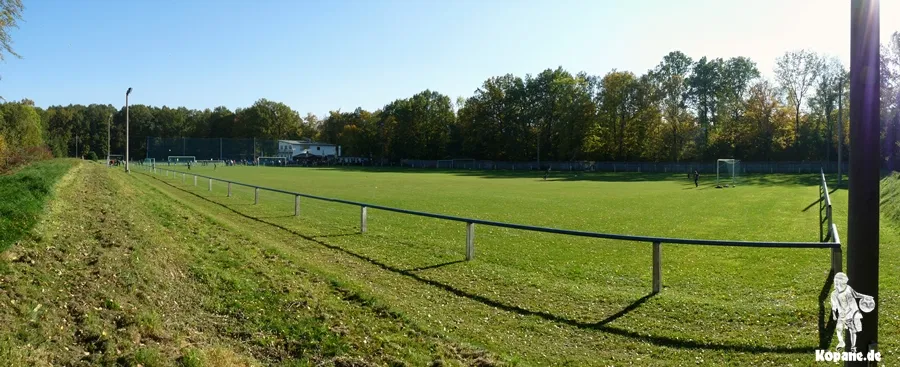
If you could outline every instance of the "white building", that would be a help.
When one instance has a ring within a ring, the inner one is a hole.
[[[332,158],[336,158],[341,156],[341,147],[333,144],[316,142],[309,140],[279,140],[279,151],[278,156],[291,160],[298,156],[303,157]]]

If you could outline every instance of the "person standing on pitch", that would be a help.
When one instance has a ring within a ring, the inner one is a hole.
[[[699,174],[698,170],[695,169],[694,172],[694,179],[695,187],[696,187],[700,186],[698,184],[699,178]]]

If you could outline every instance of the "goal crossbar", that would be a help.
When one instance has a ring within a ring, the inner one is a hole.
[[[716,170],[716,186],[720,187],[724,184],[734,186],[737,182],[739,171],[740,160],[734,159],[717,159]]]

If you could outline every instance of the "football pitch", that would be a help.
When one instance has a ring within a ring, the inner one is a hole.
[[[545,180],[542,172],[484,171],[427,171],[353,168],[187,167],[159,167],[188,173],[187,178],[168,176],[161,170],[151,178],[138,166],[139,177],[163,188],[189,192],[193,198],[255,220],[253,231],[286,231],[323,249],[308,254],[311,266],[347,281],[412,321],[451,339],[485,348],[515,363],[532,364],[614,364],[755,363],[764,361],[806,365],[813,361],[816,347],[836,344],[830,314],[829,249],[775,249],[662,244],[662,292],[651,296],[651,244],[476,226],[474,260],[465,262],[466,226],[462,223],[368,209],[366,234],[359,234],[360,207],[301,198],[299,218],[294,216],[294,196],[262,191],[255,206],[253,189],[233,184],[231,198],[224,183],[198,179],[196,187],[191,173],[278,189],[431,213],[529,225],[618,234],[723,240],[815,242],[819,238],[818,175],[749,175],[741,178],[736,188],[716,189],[714,175],[701,176],[699,188],[683,174],[597,173],[554,172]],[[900,283],[882,271],[880,350],[899,354],[897,308]],[[882,269],[900,264],[896,232],[882,224]],[[842,239],[846,239],[846,190],[832,190],[835,220]],[[351,257],[353,262],[338,261],[333,257]]]

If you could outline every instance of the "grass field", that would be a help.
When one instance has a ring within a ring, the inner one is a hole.
[[[548,364],[631,363],[635,357],[683,362],[704,357],[712,363],[790,362],[804,364],[823,340],[832,341],[830,329],[820,333],[820,301],[830,265],[828,250],[730,248],[663,245],[663,293],[650,297],[651,244],[578,238],[483,227],[476,229],[476,261],[464,262],[464,224],[369,210],[367,235],[358,235],[358,207],[302,199],[302,218],[292,218],[293,198],[262,191],[259,206],[252,205],[252,189],[235,186],[233,198],[225,198],[225,185],[215,182],[213,192],[207,192],[205,180],[195,189],[190,176],[183,186],[180,176],[169,183],[259,221],[258,230],[288,230],[425,286],[414,290],[347,274],[351,281],[369,283],[370,292],[434,328],[523,362]],[[535,174],[507,172],[421,172],[348,169],[287,169],[256,167],[194,167],[190,172],[312,194],[430,212],[525,224],[603,232],[673,237],[774,241],[815,241],[818,237],[817,177],[813,175],[769,175],[745,177],[740,187],[716,190],[707,176],[698,189],[682,175],[556,173],[545,182]],[[897,280],[884,275],[882,348],[896,350],[898,322],[890,317],[897,306]],[[832,193],[840,232],[846,234],[846,193],[842,189]],[[890,245],[883,246],[882,266],[898,265],[898,254]],[[887,227],[882,236],[886,244],[896,243],[896,233]],[[450,306],[449,298],[464,298],[464,305]]]
[[[18,298],[17,308],[1,309],[0,359],[34,364],[251,365],[696,365],[810,365],[820,344],[836,345],[828,324],[828,301],[820,302],[831,262],[828,249],[767,249],[663,245],[663,291],[651,297],[651,244],[582,238],[476,226],[475,260],[465,262],[465,224],[369,209],[367,234],[359,234],[359,207],[302,199],[300,218],[293,217],[293,197],[262,191],[259,205],[253,205],[253,190],[235,185],[230,199],[223,183],[214,183],[210,193],[205,180],[150,174],[136,166],[133,175],[91,163],[73,172],[38,231],[44,235],[8,250],[0,284],[0,304]],[[189,172],[306,193],[415,210],[516,223],[592,231],[672,237],[778,241],[815,241],[818,237],[817,178],[813,175],[770,175],[746,177],[736,189],[714,189],[711,177],[704,177],[698,189],[682,175],[556,173],[545,182],[536,174],[517,172],[459,172],[243,167],[193,167]],[[888,366],[900,353],[900,282],[891,272],[900,262],[892,214],[886,212],[882,224],[880,318],[880,346]],[[839,230],[846,237],[846,191],[832,193]],[[885,201],[900,192],[900,184],[883,184]]]
[[[25,235],[36,223],[49,196],[53,186],[68,170],[72,166],[72,161],[62,160],[38,162],[8,175],[0,175],[0,253]]]

